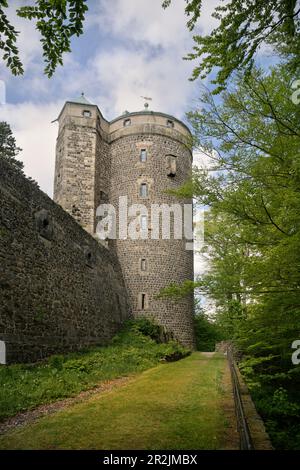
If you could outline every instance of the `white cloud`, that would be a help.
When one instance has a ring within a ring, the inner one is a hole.
[[[150,46],[156,47],[158,46],[167,48],[172,47],[182,50],[186,42],[190,42],[190,35],[187,30],[184,12],[185,4],[185,0],[176,0],[170,8],[163,10],[161,4],[161,0],[125,0],[114,0],[113,10],[110,2],[99,2],[98,9],[98,14],[94,15],[90,20],[90,25],[97,24],[101,30],[112,33],[115,37],[120,39],[146,43]]]
[[[0,120],[4,120],[9,123],[13,131],[17,143],[23,150],[19,157],[23,161],[25,173],[37,181],[43,191],[52,197],[55,154],[55,147],[57,132],[57,123],[50,124],[57,116],[57,111],[62,106],[61,102],[47,104],[40,104],[24,103],[16,105],[8,104],[0,107]]]
[[[187,105],[187,99],[194,88],[188,80],[191,74],[192,68],[191,63],[182,61],[182,56],[190,50],[192,43],[191,35],[186,28],[186,19],[184,14],[185,0],[176,0],[170,9],[163,10],[161,6],[161,0],[114,0],[113,13],[110,2],[99,2],[98,7],[88,19],[89,27],[95,26],[115,40],[112,49],[99,53],[91,62],[91,66],[95,71],[101,87],[105,92],[96,97],[105,114],[112,118],[121,113],[126,109],[130,111],[143,109],[143,102],[139,95],[151,96],[154,100],[151,104],[154,110],[160,110],[169,113],[182,114]]]
[[[174,48],[185,53],[190,51],[190,46],[192,43],[192,35],[187,29],[186,24],[188,19],[185,15],[186,0],[174,0],[169,8],[162,10],[162,0],[114,0],[113,11],[112,10],[111,2],[99,2],[96,10],[96,14],[91,15],[88,19],[89,26],[97,25],[100,29],[111,33],[116,37],[122,40],[126,39],[132,41],[141,42],[145,42],[149,45],[155,47]],[[220,4],[220,0],[204,0],[200,18],[197,23],[196,32],[200,32],[208,34],[218,21],[210,16],[216,6]]]
[[[151,108],[173,114],[181,114],[188,105],[188,98],[194,88],[188,80],[190,73],[190,68],[181,63],[181,58],[176,57],[171,53],[162,52],[156,56],[152,56],[144,49],[137,52],[124,49],[117,48],[109,52],[97,56],[92,63],[102,89],[107,92],[99,95],[98,101],[101,108],[112,118],[120,114],[126,109],[130,111],[142,110],[144,102],[140,96],[152,96]]]
[[[97,55],[91,62],[91,67],[95,69],[99,82],[106,93],[98,96],[100,106],[105,108],[111,118],[127,109],[131,111],[142,109],[143,104],[139,95],[145,95],[153,97],[153,109],[163,111],[181,117],[190,106],[191,97],[195,90],[195,84],[188,80],[196,63],[192,61],[184,61],[183,57],[192,50],[193,43],[192,34],[186,27],[187,18],[184,12],[186,4],[185,0],[175,0],[167,10],[162,9],[162,0],[114,0],[113,12],[110,2],[99,2],[97,7],[88,18],[88,26],[93,27],[97,26],[101,32],[111,36],[115,41],[112,49]],[[197,32],[203,31],[207,33],[211,30],[216,21],[209,16],[219,2],[215,0],[204,0],[202,14],[196,28]]]

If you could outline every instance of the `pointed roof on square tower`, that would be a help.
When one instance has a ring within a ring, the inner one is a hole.
[[[82,92],[80,97],[76,98],[72,100],[70,100],[70,102],[79,104],[92,105],[92,103],[84,96],[84,92]]]

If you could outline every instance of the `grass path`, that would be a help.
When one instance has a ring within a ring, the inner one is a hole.
[[[223,356],[217,354],[210,356],[199,353],[194,354],[178,362],[160,365],[145,372],[121,387],[96,395],[84,402],[69,407],[50,416],[42,418],[35,423],[5,434],[0,439],[0,449],[155,449],[210,449],[237,448],[238,442],[235,428],[233,399],[227,363]]]

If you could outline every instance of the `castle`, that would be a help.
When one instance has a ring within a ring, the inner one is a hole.
[[[108,123],[102,115],[97,105],[92,104],[83,95],[78,99],[66,102],[58,118],[59,127],[57,140],[54,191],[54,201],[75,218],[80,225],[96,238],[97,218],[97,208],[104,204],[109,204],[116,208],[116,224],[118,229],[122,215],[119,208],[120,200],[126,198],[127,206],[142,205],[150,212],[153,205],[164,205],[170,207],[175,204],[183,209],[193,203],[189,199],[181,200],[167,191],[178,189],[190,175],[192,166],[192,156],[190,142],[191,135],[186,125],[172,116],[159,112],[148,111],[147,102],[143,111],[126,113]],[[149,216],[138,212],[141,227],[148,236],[134,239],[121,235],[105,242],[108,250],[115,254],[121,267],[129,300],[130,310],[134,317],[145,316],[152,317],[167,329],[183,344],[191,347],[195,345],[193,325],[193,297],[191,296],[176,302],[158,297],[159,291],[172,283],[177,284],[193,279],[193,250],[186,250],[186,240],[175,236],[171,223],[171,237],[165,238],[160,234],[159,238],[152,237],[154,228],[151,223]],[[179,216],[170,212],[170,222]]]
[[[189,218],[191,233],[186,237],[185,209],[192,206],[190,199],[180,200],[169,191],[178,189],[191,173],[192,157],[190,147],[190,132],[184,124],[171,116],[146,109],[140,112],[126,113],[111,122],[106,121],[97,107],[82,97],[78,100],[66,102],[58,118],[59,126],[56,154],[54,202],[33,182],[4,159],[0,160],[0,363],[33,362],[57,354],[108,343],[128,318],[143,316],[153,318],[184,345],[193,348],[195,344],[193,324],[193,295],[175,301],[157,296],[161,289],[193,278],[193,251],[187,242],[192,240],[192,210]],[[99,237],[98,227],[106,221],[99,208],[114,207],[117,236]],[[129,234],[133,218],[135,225],[134,238]],[[159,216],[156,221],[152,218],[155,206]],[[179,233],[184,224],[184,237]],[[170,229],[166,236],[164,224]],[[160,209],[166,210],[161,218]]]

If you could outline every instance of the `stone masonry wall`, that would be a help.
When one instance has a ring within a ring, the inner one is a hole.
[[[68,115],[64,117],[57,141],[56,154],[56,165],[54,191],[54,200],[59,204],[70,214],[90,233],[94,233],[94,221],[95,203],[94,199],[95,191],[95,166],[96,144],[96,118],[72,117]]]
[[[0,160],[0,340],[5,341],[7,352],[7,362],[36,361],[50,354],[76,350],[90,345],[107,343],[121,326],[123,322],[128,316],[128,300],[119,263],[116,257],[80,227],[75,220],[32,183],[6,163]]]
[[[154,318],[174,334],[175,338],[183,344],[191,348],[195,348],[195,341],[193,319],[193,295],[179,301],[156,298],[160,291],[171,284],[180,284],[187,280],[193,280],[193,251],[186,250],[186,239],[174,239],[172,230],[170,239],[162,239],[161,234],[159,240],[151,239],[151,204],[157,204],[178,205],[191,204],[191,199],[180,200],[166,192],[172,189],[178,189],[186,180],[190,176],[192,163],[190,150],[181,142],[177,138],[177,133],[161,126],[152,125],[150,129],[145,125],[125,129],[126,134],[111,142],[111,171],[112,177],[110,201],[117,209],[119,196],[128,196],[128,206],[135,204],[144,204],[148,210],[149,218],[148,240],[115,240],[115,247],[122,269],[134,317],[145,316]],[[176,156],[177,163],[176,175],[168,178],[166,159],[169,154]],[[148,197],[141,197],[139,191],[140,183],[148,183]],[[147,161],[143,163],[140,159],[140,149],[147,149]],[[143,293],[146,297],[146,305],[142,308],[140,298]],[[141,271],[141,258],[146,260],[146,271]]]

